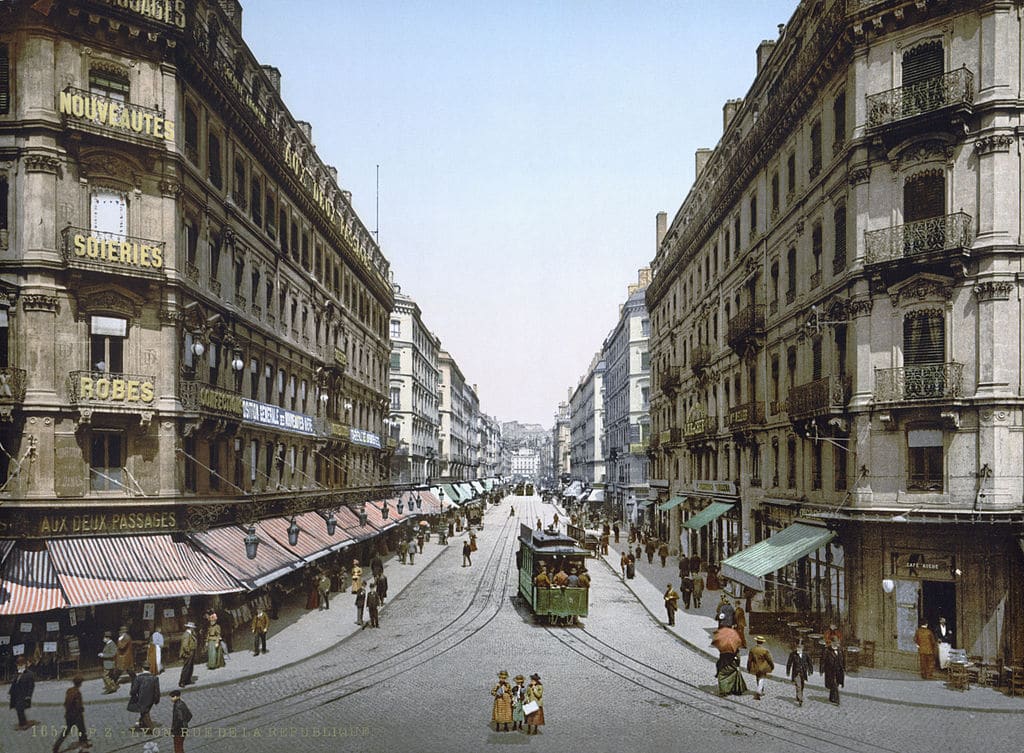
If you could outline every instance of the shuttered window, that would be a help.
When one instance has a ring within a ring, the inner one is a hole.
[[[846,236],[847,232],[846,211],[845,206],[839,206],[834,213],[834,243],[833,266],[833,274],[839,274],[846,266]]]
[[[127,234],[127,195],[121,192],[105,189],[95,189],[91,196],[91,228],[95,236],[100,238],[109,239]]]
[[[0,115],[10,114],[10,61],[9,46],[6,44],[0,44]]]
[[[907,315],[904,320],[903,347],[904,366],[914,366],[945,363],[944,338],[944,319],[940,311],[920,311]]]
[[[905,53],[902,60],[902,86],[905,87],[940,76],[944,73],[944,54],[942,41],[935,41],[924,44]]]
[[[939,171],[928,171],[911,176],[905,181],[903,198],[904,221],[908,223],[929,218],[943,216],[945,212],[945,175]]]
[[[812,379],[817,380],[822,378],[822,341],[819,339],[815,339],[812,344]]]

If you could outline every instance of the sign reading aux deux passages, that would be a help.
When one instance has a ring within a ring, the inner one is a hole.
[[[114,511],[97,511],[66,513],[62,512],[51,513],[34,510],[22,510],[5,514],[0,520],[0,533],[29,537],[47,537],[78,536],[94,534],[101,535],[148,532],[153,533],[171,532],[177,530],[179,516],[175,510],[149,510],[130,509]]]

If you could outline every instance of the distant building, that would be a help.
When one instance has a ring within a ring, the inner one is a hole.
[[[605,483],[605,471],[603,380],[606,367],[600,352],[594,356],[587,373],[581,379],[570,400],[570,421],[572,478],[590,485]]]

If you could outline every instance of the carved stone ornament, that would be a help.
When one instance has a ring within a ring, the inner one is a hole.
[[[55,174],[59,174],[61,166],[61,160],[56,157],[48,155],[26,155],[23,161],[27,172],[39,172]]]
[[[1015,282],[1007,280],[991,280],[978,283],[974,286],[973,291],[975,295],[980,301],[1001,300],[1008,300],[1015,288]]]
[[[856,318],[861,316],[870,315],[873,305],[873,300],[869,298],[850,300],[848,307],[848,314],[850,318]]]
[[[920,162],[930,161],[940,159],[947,161],[952,160],[955,151],[952,146],[941,141],[935,140],[929,140],[914,144],[900,152],[898,160],[894,160],[893,164]]]
[[[946,302],[951,299],[953,291],[952,281],[947,278],[936,275],[926,274],[920,274],[901,284],[892,286],[887,291],[890,297],[893,308],[929,298],[936,298]]]
[[[79,311],[83,313],[101,312],[121,314],[127,318],[138,319],[141,315],[142,308],[140,300],[134,300],[126,295],[113,290],[105,290],[103,291],[80,291],[78,298]]]
[[[978,138],[974,143],[975,153],[981,155],[997,152],[1008,152],[1015,141],[1015,137],[1011,134],[994,134]]]
[[[850,171],[848,175],[848,181],[851,186],[866,182],[869,180],[871,172],[871,167],[862,167]]]
[[[56,314],[59,309],[59,297],[54,295],[36,294],[24,294],[21,296],[23,311],[41,311]]]
[[[175,181],[163,180],[158,182],[158,187],[162,195],[173,198],[175,198],[181,193],[181,184]]]
[[[159,310],[159,318],[161,323],[170,325],[177,324],[183,321],[184,317],[181,311],[165,306]]]

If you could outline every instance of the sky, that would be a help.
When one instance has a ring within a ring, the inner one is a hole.
[[[617,321],[629,285],[656,255],[655,216],[663,210],[672,218],[693,183],[696,149],[715,146],[722,133],[722,104],[745,95],[756,73],[756,47],[762,39],[774,39],[797,7],[797,0],[692,0],[616,2],[609,0],[423,1],[243,0],[243,36],[259,61],[281,69],[283,101],[296,119],[311,122],[318,157],[339,170],[339,186],[353,193],[353,204],[368,230],[376,230],[397,284],[421,306],[423,319],[477,390],[482,411],[498,418],[552,426],[557,407],[576,386]]]

